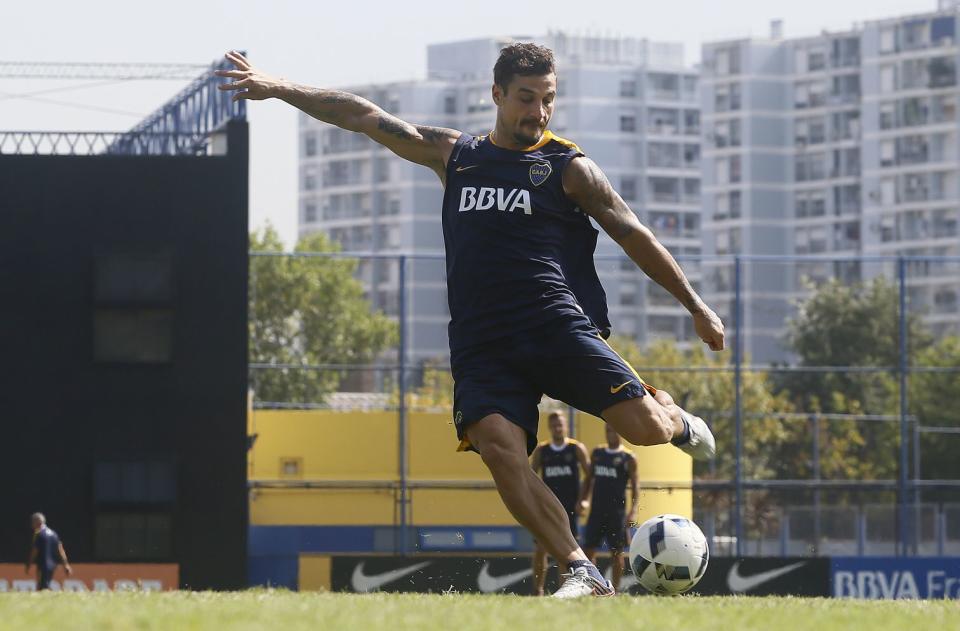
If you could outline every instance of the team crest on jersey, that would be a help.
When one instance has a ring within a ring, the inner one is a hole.
[[[539,162],[530,166],[529,175],[531,181],[534,186],[538,186],[544,183],[552,173],[552,165],[548,162]]]

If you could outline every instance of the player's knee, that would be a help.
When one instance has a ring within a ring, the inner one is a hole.
[[[663,390],[657,390],[657,392],[654,396],[655,400],[662,405],[666,406],[675,404],[675,402],[671,395],[667,392]]]
[[[524,454],[520,453],[513,447],[496,440],[492,440],[484,443],[480,449],[481,458],[486,466],[493,472],[508,472],[516,470],[522,470],[523,467],[529,467],[529,462]]]

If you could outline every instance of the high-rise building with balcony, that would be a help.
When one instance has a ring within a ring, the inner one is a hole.
[[[869,22],[846,31],[784,40],[776,23],[769,39],[705,43],[702,69],[704,254],[938,255],[960,255],[958,158],[960,123],[958,119],[956,9],[945,4],[934,12]],[[809,283],[834,278],[852,282],[890,271],[879,265],[827,260],[794,264],[769,262],[744,264],[741,284],[744,308],[744,349],[759,363],[787,358],[782,339],[793,300],[808,294]],[[956,296],[960,288],[955,266],[933,264],[911,265],[910,308],[919,309],[936,334],[960,330]],[[729,261],[711,261],[704,265],[705,295],[729,320],[734,293],[734,265]]]

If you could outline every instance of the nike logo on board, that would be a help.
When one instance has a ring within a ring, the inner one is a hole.
[[[476,581],[481,592],[486,593],[496,592],[512,584],[520,581],[529,576],[533,573],[532,569],[527,569],[499,576],[491,576],[489,573],[490,562],[485,562]]]
[[[430,562],[426,561],[406,567],[377,574],[368,575],[363,572],[364,562],[360,562],[355,568],[351,578],[351,582],[353,589],[357,592],[364,593],[374,591],[384,585],[395,581],[405,576],[413,573],[430,564]]]
[[[805,564],[805,562],[800,562],[782,567],[748,576],[744,576],[739,573],[740,562],[738,561],[731,568],[728,573],[727,580],[729,588],[734,592],[744,592],[749,591],[764,583],[786,574],[796,569]]]

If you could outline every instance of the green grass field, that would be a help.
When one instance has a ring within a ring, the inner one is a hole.
[[[621,597],[563,602],[515,596],[291,593],[284,591],[256,590],[232,593],[0,593],[0,630],[21,631],[83,629],[109,630],[132,629],[218,630],[273,629],[292,631],[301,629],[388,630],[411,629],[415,630],[446,629],[459,631],[496,630],[662,629],[672,631],[813,630],[817,631],[943,629],[960,629],[960,609],[951,601],[864,601],[790,598],[712,597],[652,598]]]

